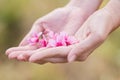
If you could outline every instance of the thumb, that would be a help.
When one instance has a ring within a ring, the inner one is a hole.
[[[20,43],[19,46],[24,46],[28,45],[28,39],[34,34],[32,33],[36,33],[43,32],[44,28],[42,27],[46,26],[46,23],[44,22],[40,22],[38,23],[33,25],[32,29],[30,31],[24,38]]]
[[[72,62],[76,60],[78,60],[78,59],[79,57],[80,59],[79,58],[80,61],[84,61],[91,52],[95,50],[93,49],[95,49],[102,43],[104,39],[99,36],[100,35],[94,34],[90,34],[86,39],[77,44],[76,45],[70,52],[68,55],[67,60],[68,58],[68,62]]]

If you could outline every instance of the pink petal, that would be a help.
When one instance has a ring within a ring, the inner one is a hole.
[[[60,46],[66,46],[66,41],[63,36],[58,35],[57,37],[56,35],[56,42],[57,44],[55,45]]]
[[[75,37],[71,36],[69,36],[67,42],[68,45],[74,44],[78,42],[78,41]]]
[[[41,33],[34,33],[32,37],[33,38],[31,38],[27,41],[29,41],[29,44],[35,45],[39,47],[39,48],[44,47],[55,47],[64,46],[68,46],[76,43],[79,41],[73,36],[69,36],[66,32],[54,33],[53,31],[47,30],[47,32],[45,33],[39,32]]]
[[[53,31],[49,31],[48,34],[49,37],[52,38],[54,37],[54,32]]]
[[[30,41],[31,43],[35,43],[39,42],[39,39],[35,37],[31,38]]]
[[[57,42],[56,45],[57,47],[62,46],[64,45],[60,42]]]
[[[40,47],[46,47],[47,45],[47,41],[43,39],[42,39],[38,42],[40,43]]]
[[[48,47],[56,47],[56,41],[53,39],[49,39],[47,46]]]
[[[35,33],[31,36],[34,37],[38,37],[37,34],[39,33]]]
[[[62,38],[66,40],[68,36],[68,34],[66,32],[62,31],[63,32],[59,32],[61,33],[59,34]]]

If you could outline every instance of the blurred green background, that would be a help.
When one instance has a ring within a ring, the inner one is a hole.
[[[118,29],[111,34],[102,46],[101,46],[93,53],[89,57],[85,62],[80,62],[65,64],[51,64],[49,63],[44,65],[32,64],[34,63],[21,62],[14,60],[8,60],[4,53],[6,49],[13,46],[17,46],[22,39],[27,33],[30,29],[35,20],[44,15],[48,13],[54,9],[58,7],[64,6],[69,0],[0,0],[0,80],[120,80],[120,33],[120,29]],[[106,4],[108,0],[104,0],[104,2],[101,7],[102,7]]]

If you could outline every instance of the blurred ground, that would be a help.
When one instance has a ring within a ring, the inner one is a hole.
[[[13,46],[17,46],[18,45],[20,41],[30,29],[32,24],[33,24],[36,19],[48,13],[54,9],[61,6],[63,6],[70,0],[63,0],[65,1],[59,0],[12,0],[0,0],[0,80],[120,80],[120,33],[120,29],[119,29],[112,33],[102,46],[99,47],[85,62],[79,63],[78,62],[69,64],[51,64],[39,65],[31,63],[15,61],[16,60],[8,60],[6,56],[4,55],[4,51],[8,48]],[[103,7],[107,2],[107,0],[104,0]]]

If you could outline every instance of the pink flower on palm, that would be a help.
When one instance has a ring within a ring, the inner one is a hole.
[[[38,43],[39,42],[39,38],[42,36],[42,32],[38,33],[39,34],[35,33],[34,33],[30,39],[28,39],[28,42],[32,45],[34,45]]]
[[[48,32],[43,34],[42,32],[38,33],[39,34],[35,34],[29,39],[29,43],[33,45],[37,45],[39,48],[44,47],[55,47],[64,46],[68,46],[73,44],[78,43],[78,40],[73,36],[68,35],[66,32],[55,33],[49,30]]]

